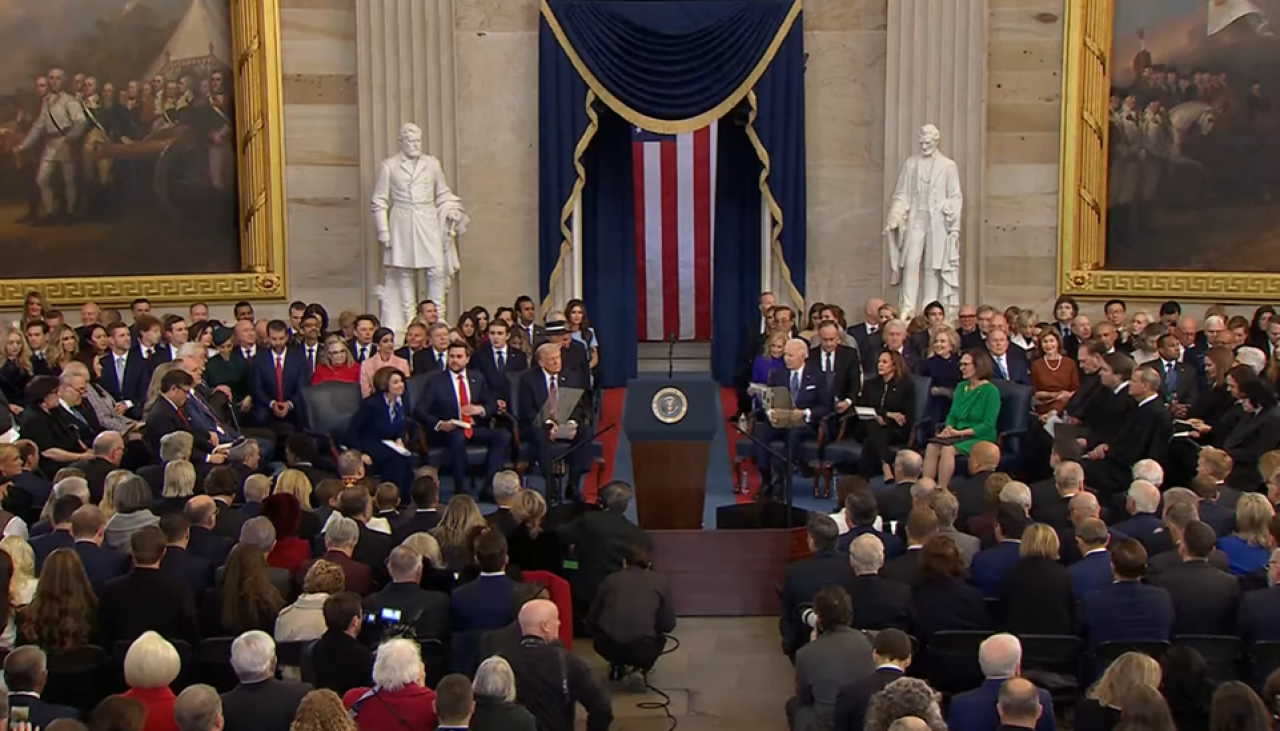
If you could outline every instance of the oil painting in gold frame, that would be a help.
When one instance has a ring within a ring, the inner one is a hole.
[[[1257,74],[1267,75],[1280,46],[1268,19],[1280,23],[1278,0],[1179,0],[1167,3],[1144,0],[1066,0],[1060,173],[1058,291],[1074,296],[1273,302],[1280,298],[1280,219],[1269,172],[1278,166],[1262,161],[1279,147],[1272,127],[1276,110]],[[1202,228],[1166,236],[1150,234],[1151,196],[1162,196],[1164,230],[1176,219]],[[1150,134],[1156,142],[1140,136],[1143,157],[1128,167],[1118,155],[1134,152],[1134,135]],[[1219,260],[1240,271],[1213,270]],[[1193,211],[1177,210],[1179,195]],[[1258,221],[1251,229],[1244,218]]]
[[[125,160],[124,169],[135,171],[130,183],[157,202],[155,217],[168,215],[175,230],[182,230],[183,215],[207,204],[197,194],[213,192],[220,207],[208,228],[218,229],[218,253],[202,252],[198,236],[176,235],[125,247],[129,258],[165,258],[165,265],[113,261],[101,270],[83,260],[67,268],[53,255],[41,261],[25,251],[28,269],[0,267],[0,309],[21,308],[29,291],[40,291],[48,302],[65,305],[89,301],[122,305],[140,296],[159,304],[238,301],[283,301],[287,295],[283,130],[278,0],[177,0],[178,14],[166,18],[162,12],[175,0],[128,0],[111,4],[90,0],[79,6],[84,11],[103,10],[87,32],[107,38],[128,22],[147,30],[163,27],[166,40],[159,55],[152,48],[142,64],[134,63],[138,50],[116,46],[96,54],[63,39],[66,52],[36,47],[23,58],[26,67],[67,66],[58,79],[87,133],[73,134],[53,122],[67,119],[67,107],[52,110],[46,100],[51,81],[40,72],[23,128],[22,96],[9,97],[20,111],[4,152],[12,153],[26,178],[21,209],[31,208],[24,220],[49,227],[24,232],[38,248],[43,232],[87,239],[70,247],[101,258],[86,234],[68,234],[77,224],[108,231],[113,222],[124,219],[117,201],[113,216],[95,207],[100,203],[110,212],[111,196],[89,197],[108,188],[96,175],[110,175],[113,185],[119,172],[95,172],[101,157]],[[199,141],[186,146],[184,162],[166,167],[168,178],[159,173],[164,155],[182,152],[177,132],[167,138],[160,128],[167,122]],[[72,62],[91,68],[129,69],[129,94],[123,82],[98,81],[89,74],[71,74]],[[65,136],[70,162],[62,166],[46,165],[53,156],[48,139]],[[50,117],[46,126],[63,134],[32,134],[24,150],[19,150],[30,127],[42,124],[41,116]],[[199,185],[182,186],[183,163],[198,170]],[[111,131],[110,119],[122,119],[127,119],[132,139]],[[36,172],[41,164],[58,168],[40,189]],[[62,191],[62,178],[69,173],[83,185],[79,191]],[[109,109],[104,90],[122,103]],[[37,25],[41,15],[32,9],[28,20]],[[204,258],[183,270],[187,258]],[[164,104],[157,85],[168,86],[166,95]],[[174,191],[198,191],[180,199]],[[86,86],[85,77],[100,86]]]

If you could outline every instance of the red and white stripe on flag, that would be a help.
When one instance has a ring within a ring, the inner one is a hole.
[[[711,319],[717,140],[717,122],[706,127],[682,135],[661,135],[633,127],[633,152],[638,304],[638,340],[659,341],[674,335],[680,340],[710,340]]]

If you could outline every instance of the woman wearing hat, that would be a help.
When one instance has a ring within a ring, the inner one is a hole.
[[[214,327],[212,336],[216,354],[208,359],[203,377],[204,382],[211,388],[222,392],[241,411],[246,411],[250,401],[249,388],[249,366],[245,360],[232,357],[235,349],[235,343],[232,330],[224,327]]]

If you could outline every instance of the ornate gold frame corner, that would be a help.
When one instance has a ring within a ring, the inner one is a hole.
[[[1060,162],[1058,289],[1061,294],[1087,298],[1124,297],[1159,299],[1202,299],[1242,301],[1274,301],[1280,297],[1280,274],[1191,271],[1142,271],[1106,269],[1107,155],[1114,13],[1115,0],[1066,0]]]
[[[281,80],[279,0],[230,0],[238,166],[240,271],[232,273],[82,278],[41,278],[0,280],[0,309],[21,308],[29,291],[39,291],[53,304],[75,304],[91,300],[104,304],[124,304],[140,296],[158,304],[235,301],[248,298],[258,302],[285,301],[288,295],[286,216],[284,181],[283,110]]]

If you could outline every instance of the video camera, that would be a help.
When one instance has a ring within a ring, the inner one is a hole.
[[[391,639],[416,639],[414,627],[409,624],[405,624],[402,610],[392,607],[384,607],[379,610],[368,610],[364,612],[358,640],[363,644],[372,648],[376,648],[384,642]]]

